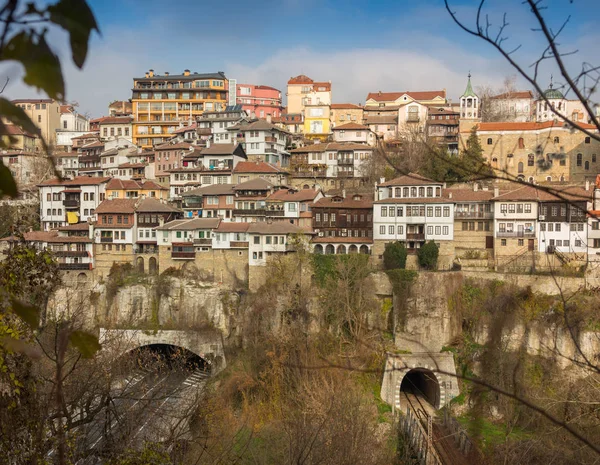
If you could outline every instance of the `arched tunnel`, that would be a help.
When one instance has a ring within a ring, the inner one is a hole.
[[[141,346],[127,352],[116,362],[131,367],[161,371],[166,369],[192,372],[199,371],[210,373],[212,366],[210,362],[187,349],[175,345],[167,344],[158,343]]]
[[[414,394],[419,395],[432,405],[435,408],[439,408],[440,402],[440,386],[437,378],[432,371],[424,368],[415,368],[406,373],[402,380],[400,388],[401,391]]]

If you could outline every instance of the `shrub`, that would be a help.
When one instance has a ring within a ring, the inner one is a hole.
[[[383,253],[384,266],[386,270],[399,269],[403,269],[406,267],[407,255],[408,253],[404,243],[398,241],[386,244],[384,254]]]
[[[430,241],[425,243],[422,247],[418,249],[417,254],[418,260],[421,267],[429,270],[433,270],[437,268],[437,263],[439,252],[438,246],[436,245],[434,241]]]

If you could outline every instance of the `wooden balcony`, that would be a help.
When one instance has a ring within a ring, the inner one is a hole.
[[[58,265],[60,270],[91,270],[92,268],[92,264],[90,263],[59,263]]]
[[[171,258],[176,259],[195,259],[195,252],[184,252],[172,251],[171,256]]]
[[[80,201],[77,199],[65,199],[64,201],[63,199],[63,204],[65,207],[66,208],[79,208],[80,206]]]
[[[421,233],[407,233],[406,236],[407,240],[420,241],[424,241],[425,239],[425,234]]]
[[[113,241],[113,237],[101,237],[100,240],[101,243],[112,243]]]
[[[271,143],[275,143],[277,142],[277,138],[272,136],[266,136],[265,138],[265,142]]]
[[[231,241],[230,243],[230,247],[233,248],[248,248],[249,246],[249,242],[247,241]]]
[[[508,232],[506,231],[501,231],[496,233],[498,238],[519,238],[526,237],[531,238],[535,237],[535,232],[515,231]]]
[[[194,239],[194,245],[212,245],[212,239],[208,238],[201,238],[197,239]]]
[[[87,251],[56,251],[55,250],[54,255],[58,257],[88,257],[89,255]]]

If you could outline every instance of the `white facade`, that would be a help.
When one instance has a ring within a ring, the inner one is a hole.
[[[565,253],[587,253],[588,228],[586,222],[562,222],[556,223],[539,221],[538,226],[538,252],[547,252],[552,249]]]
[[[343,143],[345,142],[365,144],[371,146],[375,146],[377,142],[377,138],[375,133],[371,129],[366,126],[362,128],[353,128],[354,125],[342,125],[332,129],[334,141]],[[348,126],[348,129],[344,127]]]
[[[249,266],[265,266],[266,264],[268,254],[277,253],[285,253],[288,249],[287,245],[288,239],[287,234],[249,233]]]
[[[538,205],[537,201],[531,200],[503,200],[499,199],[494,201],[494,236],[498,239],[516,238],[531,239],[536,237],[538,213]]]
[[[80,132],[82,135],[89,132],[89,120],[86,116],[79,113],[75,109],[65,112],[61,113],[60,122],[60,126],[59,130],[61,131]],[[56,145],[67,145],[65,144],[61,144],[58,140]]]

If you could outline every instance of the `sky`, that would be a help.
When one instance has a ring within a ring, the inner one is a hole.
[[[79,111],[94,117],[105,115],[110,101],[131,98],[132,78],[142,76],[149,68],[162,75],[165,71],[178,74],[185,69],[200,73],[222,71],[240,83],[269,85],[285,91],[287,79],[304,73],[316,81],[332,81],[332,96],[335,103],[364,103],[368,92],[414,91],[447,89],[448,97],[456,101],[465,89],[467,74],[471,71],[473,86],[500,88],[506,76],[514,75],[515,71],[491,46],[461,30],[451,19],[442,0],[344,0],[269,0],[214,2],[180,0],[176,3],[164,0],[88,0],[100,26],[101,34],[93,34],[87,61],[82,71],[70,63],[67,35],[61,32],[51,32],[51,43],[61,58],[66,84],[66,99],[79,104]],[[600,2],[596,0],[545,0],[544,16],[552,28],[557,29],[570,14],[570,19],[561,37],[562,50],[579,52],[567,59],[571,70],[579,69],[584,61],[600,65]],[[527,67],[541,51],[540,33],[531,30],[534,18],[520,0],[486,0],[486,9],[493,27],[500,25],[504,12],[509,23],[506,34],[508,46],[523,45],[514,57]],[[14,62],[0,65],[0,78],[12,77],[4,94],[10,98],[29,98],[42,95],[22,84],[22,68]],[[477,0],[449,0],[452,8],[468,25],[474,24]],[[545,86],[553,72],[559,85],[558,70],[543,66],[540,77]],[[523,80],[517,80],[519,88],[528,89]]]

